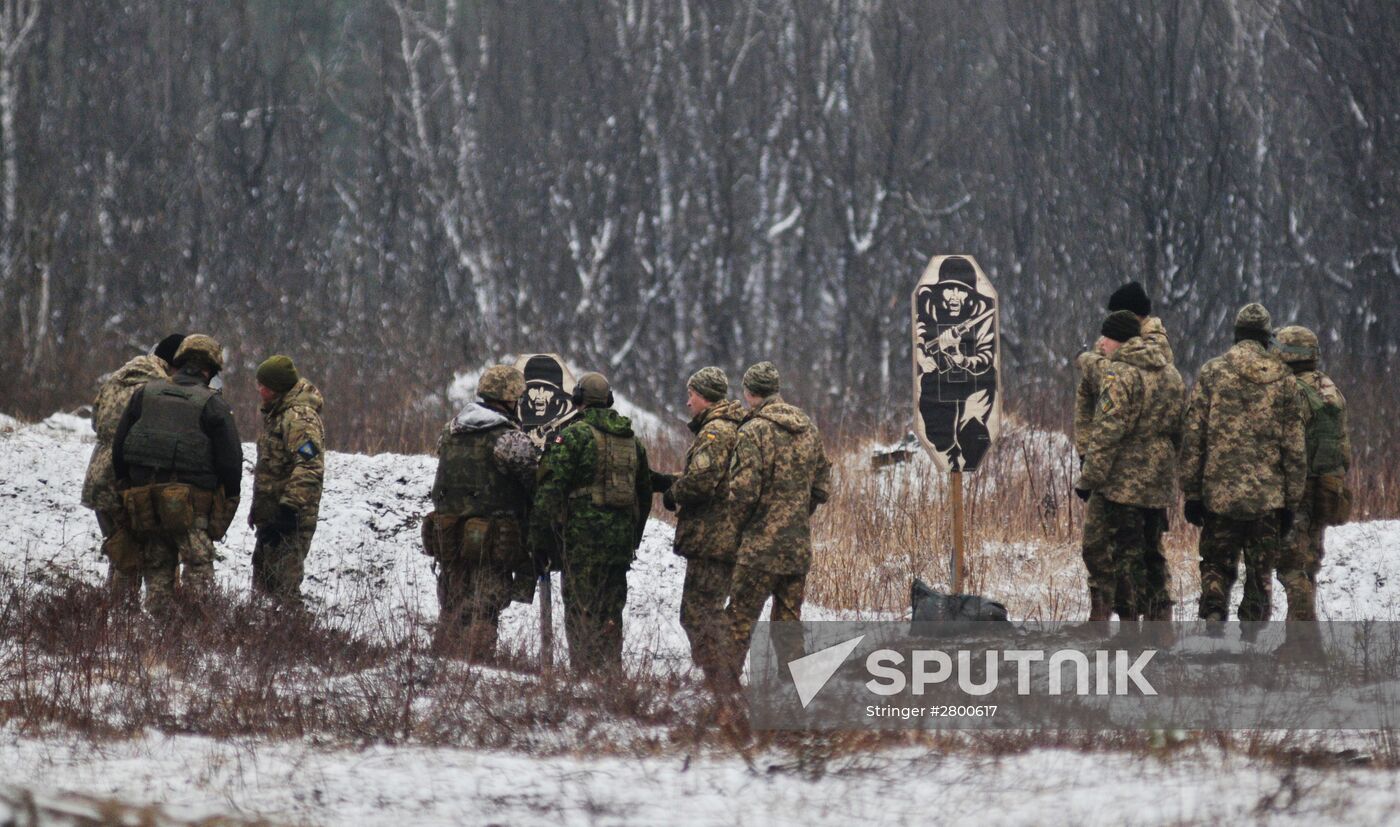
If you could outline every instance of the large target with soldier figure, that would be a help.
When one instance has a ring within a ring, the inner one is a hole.
[[[577,410],[571,398],[575,379],[567,366],[556,354],[542,353],[522,355],[515,364],[524,376],[526,390],[519,403],[518,410],[522,428],[538,446],[542,447],[549,436],[561,430],[571,421]]]

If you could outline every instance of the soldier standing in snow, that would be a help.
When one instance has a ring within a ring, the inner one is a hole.
[[[269,596],[282,605],[297,609],[304,607],[301,591],[305,563],[316,527],[324,477],[324,431],[320,412],[324,401],[318,389],[299,374],[291,358],[277,354],[264,361],[257,370],[257,388],[262,403],[263,427],[257,446],[253,496],[248,522],[256,531],[257,540],[252,560],[252,581],[254,592]]]
[[[103,380],[92,409],[92,427],[96,434],[96,443],[87,469],[82,492],[82,504],[95,512],[103,539],[102,552],[109,560],[108,585],[114,597],[123,602],[139,598],[142,562],[139,546],[132,535],[116,482],[112,461],[113,443],[118,424],[133,395],[148,381],[169,379],[170,364],[185,336],[177,333],[163,338],[149,355],[136,356]]]
[[[223,538],[237,506],[242,465],[242,449],[231,408],[208,383],[223,368],[222,347],[206,335],[192,334],[184,339],[171,362],[177,373],[169,380],[153,380],[133,395],[119,423],[113,440],[113,466],[132,532],[140,544],[147,609],[160,614],[171,606],[178,566],[184,565],[183,586],[196,592],[213,589],[214,542]]]
[[[633,433],[629,420],[612,409],[613,397],[608,380],[595,372],[580,376],[573,390],[573,403],[582,410],[576,419],[548,441],[541,463],[530,526],[530,546],[537,559],[550,559],[562,569],[565,626],[572,664],[582,669],[620,669],[622,664],[623,616],[627,593],[627,576],[650,510],[653,486],[645,449]]]
[[[1239,310],[1234,323],[1235,344],[1228,352],[1207,362],[1201,370],[1189,402],[1180,471],[1187,521],[1202,528],[1199,546],[1202,594],[1198,613],[1202,619],[1219,622],[1228,619],[1228,597],[1235,581],[1241,554],[1245,564],[1245,588],[1238,614],[1241,621],[1268,621],[1271,605],[1271,582],[1283,541],[1303,500],[1307,474],[1304,432],[1296,384],[1283,362],[1265,349],[1271,335],[1269,312],[1254,302]]]
[[[465,654],[472,660],[489,660],[496,651],[499,615],[514,597],[532,596],[536,571],[525,547],[526,522],[539,458],[538,449],[521,428],[516,409],[527,387],[522,373],[513,366],[497,365],[482,372],[477,389],[478,402],[470,403],[444,428],[437,445],[439,461],[431,496],[435,510],[424,521],[425,551],[436,560],[439,618],[436,642],[440,649],[456,649],[457,637],[465,633]]]

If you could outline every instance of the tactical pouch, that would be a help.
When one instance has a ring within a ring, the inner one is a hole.
[[[1350,520],[1352,508],[1352,493],[1346,484],[1345,478],[1340,475],[1324,475],[1316,478],[1313,494],[1313,521],[1320,526],[1332,526],[1344,524]]]
[[[431,512],[424,517],[421,531],[425,554],[443,562],[455,559],[460,552],[463,519],[459,516]]]
[[[153,495],[161,532],[173,535],[186,533],[193,528],[195,515],[191,497],[191,486],[179,483],[173,483],[157,487]]]
[[[142,486],[128,489],[122,492],[123,503],[132,532],[138,536],[154,534],[160,530],[160,524],[153,497],[153,486]]]
[[[459,549],[459,553],[465,558],[468,563],[475,563],[490,558],[492,552],[493,528],[493,519],[481,517],[473,517],[462,521]]]
[[[118,571],[130,573],[141,570],[143,563],[143,554],[142,547],[128,525],[124,516],[118,522],[111,534],[104,539],[101,549],[103,554],[109,558],[112,568]]]
[[[225,536],[234,519],[239,502],[237,498],[230,499],[226,497],[222,487],[212,494],[212,501],[208,512],[209,516],[209,537],[215,541],[221,541]]]
[[[597,452],[595,478],[590,489],[592,504],[597,507],[635,510],[637,506],[636,479],[638,461],[636,444],[632,438],[605,434],[597,428],[592,428]]]

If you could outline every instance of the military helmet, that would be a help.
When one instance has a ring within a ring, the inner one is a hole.
[[[512,365],[496,365],[486,369],[481,375],[478,383],[477,394],[481,399],[502,402],[515,405],[525,391],[525,381],[523,373]]]
[[[580,405],[591,405],[611,406],[613,398],[609,382],[603,375],[595,372],[584,373],[576,382],[573,391],[574,403]]]
[[[1316,334],[1303,326],[1287,326],[1276,331],[1275,335],[1277,352],[1285,363],[1317,362],[1319,358],[1319,343]]]
[[[203,334],[190,334],[184,338],[175,354],[172,366],[178,368],[190,361],[198,361],[205,367],[216,373],[220,372],[224,365],[221,345],[211,337]]]

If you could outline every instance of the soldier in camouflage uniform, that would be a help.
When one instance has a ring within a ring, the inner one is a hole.
[[[324,430],[320,414],[324,401],[318,389],[299,374],[291,358],[276,354],[260,364],[256,376],[264,424],[257,445],[252,508],[247,519],[257,538],[252,560],[252,583],[254,592],[270,597],[283,606],[299,610],[304,608],[301,587],[304,576],[304,565],[316,529],[324,478]]]
[[[1297,385],[1305,435],[1307,478],[1303,499],[1295,518],[1292,535],[1286,538],[1277,575],[1287,595],[1289,621],[1316,621],[1315,586],[1324,551],[1323,544],[1325,527],[1345,520],[1335,500],[1346,488],[1344,479],[1350,465],[1351,454],[1346,415],[1346,400],[1331,378],[1318,369],[1319,347],[1316,335],[1305,327],[1289,326],[1276,332],[1278,354],[1292,371]]]
[[[152,380],[130,399],[113,438],[113,467],[133,533],[141,546],[142,575],[146,588],[146,606],[153,613],[164,613],[172,602],[178,566],[184,566],[182,582],[186,590],[205,591],[213,588],[214,541],[222,539],[237,505],[242,464],[242,449],[232,411],[220,395],[207,384],[223,368],[222,347],[209,336],[194,333],[183,340],[171,364],[177,370],[170,380]]]
[[[579,668],[621,669],[623,611],[627,593],[627,573],[641,538],[652,500],[652,478],[645,449],[632,432],[630,421],[613,410],[610,386],[602,375],[590,372],[579,378],[573,391],[574,403],[583,410],[577,419],[548,441],[541,463],[530,526],[530,546],[537,559],[548,558],[553,565],[561,568],[566,631],[572,663]]]
[[[461,647],[470,660],[488,661],[496,654],[499,616],[514,597],[524,601],[533,596],[534,566],[525,548],[525,527],[538,464],[538,449],[521,428],[516,407],[527,386],[522,372],[510,365],[496,365],[482,372],[476,393],[480,401],[469,404],[446,425],[437,443],[438,467],[431,494],[434,510],[424,524],[425,551],[435,559],[440,617],[435,642],[440,650],[455,652]]]
[[[1240,310],[1235,320],[1235,345],[1225,354],[1203,365],[1188,405],[1181,469],[1187,521],[1202,527],[1199,548],[1202,591],[1199,614],[1202,619],[1219,622],[1228,619],[1228,600],[1243,553],[1246,581],[1238,615],[1241,621],[1268,621],[1271,605],[1271,582],[1283,540],[1303,499],[1307,473],[1304,433],[1296,386],[1287,367],[1265,348],[1270,338],[1270,315],[1260,304],[1249,304]]]
[[[686,572],[681,601],[680,621],[689,639],[693,659],[711,682],[720,681],[729,638],[723,612],[733,574],[737,537],[727,504],[726,477],[744,412],[740,403],[727,398],[728,378],[719,367],[704,367],[687,380],[687,407],[693,415],[688,427],[696,436],[686,455],[684,469],[663,497],[667,509],[678,510],[673,551],[686,559]]]
[[[740,537],[727,615],[732,647],[728,679],[735,686],[753,629],[769,596],[773,597],[772,622],[799,621],[811,559],[810,515],[829,498],[830,469],[816,424],[803,412],[780,397],[779,374],[772,362],[761,362],[749,368],[743,376],[744,397],[751,410],[740,427],[728,473],[728,503]],[[802,656],[802,640],[790,630],[777,629],[773,639],[783,663]]]
[[[184,338],[183,334],[171,334],[158,343],[150,355],[137,356],[104,379],[92,407],[92,427],[96,434],[96,442],[85,477],[81,503],[95,512],[103,539],[102,552],[109,560],[108,584],[113,596],[124,602],[139,598],[142,562],[139,549],[131,534],[120,494],[117,490],[112,460],[114,436],[121,417],[134,394],[148,381],[169,379],[170,363]]]
[[[1109,531],[1109,559],[1096,561],[1091,571],[1091,621],[1107,620],[1110,608],[1117,605],[1121,620],[1132,621],[1145,614],[1152,619],[1149,603],[1156,597],[1149,581],[1147,553],[1159,547],[1163,528],[1162,513],[1175,500],[1176,458],[1181,445],[1182,418],[1185,404],[1185,383],[1162,351],[1140,336],[1140,322],[1130,310],[1112,312],[1104,323],[1099,348],[1108,360],[1101,373],[1101,394],[1091,426],[1083,442],[1084,462],[1075,492],[1084,500],[1094,499]]]

